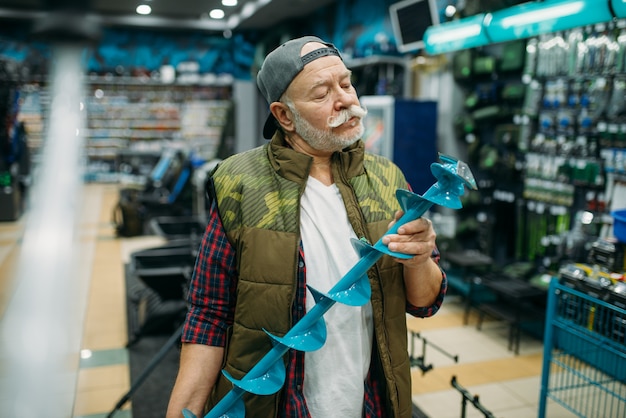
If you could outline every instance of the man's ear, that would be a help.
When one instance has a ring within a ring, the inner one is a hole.
[[[295,130],[295,126],[293,122],[293,115],[288,107],[284,103],[280,102],[273,102],[270,106],[270,110],[274,117],[279,123],[284,131],[291,132]]]

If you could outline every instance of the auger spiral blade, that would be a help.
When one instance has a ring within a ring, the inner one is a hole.
[[[228,412],[220,415],[211,415],[211,412],[204,417],[219,418],[245,418],[245,405],[242,399],[238,397],[238,399],[233,400],[232,405]],[[197,416],[187,409],[183,409],[182,413],[184,418],[197,418]]]
[[[361,306],[368,302],[371,296],[371,288],[367,275],[350,276],[345,275],[346,280],[342,283],[341,281],[342,286],[335,286],[327,295],[327,297],[335,302],[350,306]]]
[[[206,418],[245,418],[245,404],[240,397],[232,401],[232,406],[227,412],[220,415],[214,414],[213,411],[209,412],[205,417]],[[183,414],[184,418],[197,418],[195,414],[186,409],[183,409]],[[239,390],[238,388],[233,390]]]
[[[255,378],[251,378],[246,375],[241,379],[235,379],[225,370],[221,371],[224,375],[234,386],[256,395],[267,395],[275,393],[281,388],[284,383],[285,377],[285,367],[282,361],[272,363],[269,369],[263,374]]]
[[[313,324],[300,332],[287,333],[284,337],[279,337],[265,331],[274,341],[285,346],[286,347],[305,352],[314,351],[322,347],[325,343],[327,335],[326,325],[322,316],[319,319],[313,322]]]
[[[353,247],[359,256],[360,258],[364,258],[372,254],[373,252],[378,251],[372,246],[366,242],[365,241],[352,238],[351,243]]]
[[[282,358],[289,348],[301,351],[315,351],[325,344],[327,331],[323,316],[336,302],[351,306],[361,306],[368,302],[371,296],[371,289],[367,272],[383,254],[406,259],[414,255],[391,252],[383,242],[383,236],[374,245],[358,240],[351,241],[360,259],[326,294],[308,286],[316,303],[282,338],[266,332],[276,345],[240,380],[236,380],[224,370],[223,374],[233,383],[234,387],[204,418],[242,418],[246,415],[242,397],[245,392],[261,395],[267,395],[275,393],[283,386],[285,378],[285,366]],[[435,204],[455,209],[462,207],[460,197],[465,193],[465,187],[477,189],[475,180],[467,164],[445,155],[439,154],[442,163],[431,163],[431,172],[438,180],[422,196],[406,190],[397,190],[396,197],[404,213],[384,235],[396,234],[399,227],[422,216]],[[183,411],[185,418],[196,418],[188,411]]]

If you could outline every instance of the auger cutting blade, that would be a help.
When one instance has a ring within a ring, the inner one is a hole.
[[[439,157],[445,166],[458,177],[462,178],[467,187],[473,190],[477,190],[478,188],[473,175],[470,169],[468,164],[462,161],[447,155],[439,153]]]

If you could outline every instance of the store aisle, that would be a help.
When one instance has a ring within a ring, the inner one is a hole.
[[[124,267],[131,253],[138,250],[162,244],[164,240],[160,237],[146,236],[127,238],[117,238],[111,220],[111,216],[119,195],[117,186],[90,184],[90,188],[99,190],[102,195],[102,201],[93,267],[84,328],[80,365],[78,373],[76,395],[73,416],[77,418],[99,418],[107,416],[114,408],[131,387],[128,354],[126,347],[128,340]],[[132,398],[113,414],[117,418],[132,418]]]
[[[110,411],[120,397],[129,387],[128,357],[125,347],[127,339],[126,328],[124,277],[121,253],[121,240],[116,239],[114,230],[111,223],[111,211],[117,199],[117,188],[113,186],[88,185],[89,188],[97,189],[102,195],[102,203],[99,216],[90,286],[81,347],[81,357],[77,380],[77,387],[73,417],[86,417]],[[117,415],[122,418],[130,416],[130,405],[126,405],[124,410]]]
[[[78,270],[82,289],[78,293],[82,300],[71,299],[74,306],[67,308],[83,315],[71,323],[80,325],[81,330],[75,330],[81,337],[81,352],[70,356],[65,367],[71,375],[60,387],[50,388],[58,396],[68,400],[68,407],[73,417],[105,417],[130,386],[127,351],[125,347],[127,340],[126,303],[123,266],[128,254],[138,249],[161,243],[162,239],[155,237],[141,237],[130,239],[116,239],[111,219],[112,209],[118,197],[117,185],[87,184],[83,190],[82,214],[78,223],[78,236],[81,256]],[[0,223],[0,318],[4,319],[4,315],[18,286],[16,279],[22,241],[27,221],[27,213],[16,221]],[[14,407],[12,400],[3,397],[12,383],[7,358],[3,356],[0,360],[0,416]],[[132,417],[129,403],[114,416],[122,418]],[[16,418],[30,418],[27,412],[28,407],[19,412],[9,414]],[[50,410],[50,416],[68,417],[63,411]],[[12,337],[2,336],[7,340]]]
[[[461,417],[463,394],[452,386],[452,378],[456,377],[457,384],[473,395],[478,395],[483,407],[498,417],[533,417],[537,415],[542,356],[542,343],[529,336],[522,336],[519,355],[514,355],[508,348],[508,326],[498,321],[484,321],[481,332],[475,328],[476,317],[472,315],[468,325],[463,325],[463,315],[464,305],[460,299],[454,296],[448,296],[440,312],[430,319],[409,319],[409,327],[420,334],[415,341],[417,356],[422,354],[423,340],[426,340],[426,351],[424,364],[433,368],[425,373],[418,369],[413,371],[413,401],[428,417],[445,418]],[[466,417],[484,417],[481,412],[467,403]]]
[[[423,338],[427,341],[424,363],[434,367],[424,374],[416,367],[413,372],[414,390],[414,402],[429,418],[446,418],[461,417],[461,393],[452,387],[451,378],[456,375],[457,382],[470,393],[478,396],[482,405],[499,418],[533,417],[537,415],[542,353],[541,341],[522,335],[520,354],[516,356],[507,349],[507,327],[496,321],[486,321],[481,332],[475,328],[476,318],[471,317],[468,325],[463,325],[463,303],[456,296],[449,296],[438,314],[428,319],[409,319],[409,328],[420,335],[415,341],[414,355],[421,355]],[[118,197],[117,185],[87,184],[84,195],[90,202],[85,209],[100,212],[88,222],[81,223],[81,243],[94,246],[89,277],[84,277],[89,283],[83,330],[81,358],[77,367],[77,380],[73,414],[73,418],[105,418],[130,387],[127,344],[126,299],[124,283],[124,265],[133,251],[163,244],[163,238],[152,236],[117,239],[111,221],[112,209]],[[11,274],[17,259],[25,217],[16,222],[0,224],[0,315],[3,311],[15,286]],[[119,418],[132,418],[132,399],[114,414]],[[555,405],[549,404],[550,417],[572,417],[573,415]],[[466,416],[470,418],[484,416],[468,403]],[[458,356],[458,363],[449,357]]]

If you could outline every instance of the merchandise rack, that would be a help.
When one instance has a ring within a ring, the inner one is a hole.
[[[540,393],[538,418],[546,417],[547,400],[551,399],[579,417],[591,417],[618,418],[626,416],[626,310],[600,299],[582,292],[559,282],[558,278],[552,278],[549,291],[544,339],[543,367]]]

